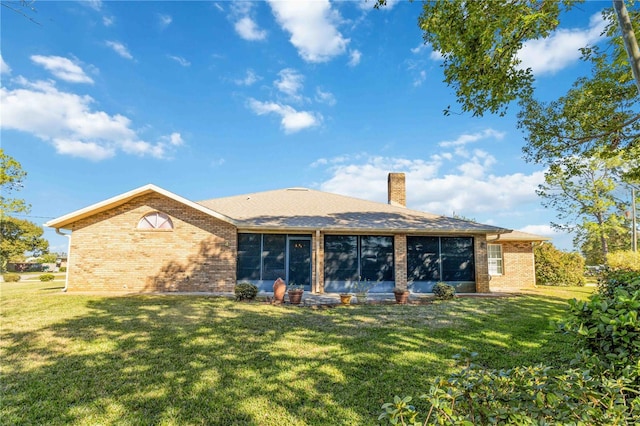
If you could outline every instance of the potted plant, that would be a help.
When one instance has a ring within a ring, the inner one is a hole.
[[[394,288],[393,292],[395,297],[396,303],[401,304],[407,304],[409,299],[409,295],[410,293],[408,289]]]
[[[358,280],[354,286],[356,293],[357,302],[360,304],[366,303],[369,291],[371,286],[366,278],[363,282],[360,277],[358,277]]]
[[[352,295],[353,294],[347,293],[340,293],[339,295],[341,303],[341,304],[345,305],[349,305],[351,301]]]
[[[296,285],[296,284],[292,282],[289,286],[287,291],[289,296],[289,302],[292,304],[299,304],[301,303],[304,290],[303,286],[299,285]]]

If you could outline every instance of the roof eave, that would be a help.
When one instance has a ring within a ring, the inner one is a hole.
[[[203,213],[229,223],[236,225],[234,220],[226,216],[171,192],[152,184],[148,184],[100,202],[75,211],[47,222],[43,225],[45,226],[57,229],[69,229],[68,226],[80,220],[108,210],[123,204],[137,197],[154,192],[160,194],[180,203],[188,206]]]

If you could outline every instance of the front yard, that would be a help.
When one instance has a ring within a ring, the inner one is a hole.
[[[555,332],[551,321],[558,320],[566,312],[568,298],[586,299],[592,288],[546,290],[508,298],[463,298],[426,305],[371,305],[312,309],[259,303],[238,303],[227,299],[202,296],[138,296],[112,297],[63,294],[59,283],[1,283],[1,369],[0,416],[3,424],[231,425],[376,425],[381,404],[397,395],[418,395],[426,390],[436,376],[446,376],[456,368],[451,356],[464,349],[479,352],[478,362],[495,369],[542,362],[562,368],[574,354],[566,336]]]

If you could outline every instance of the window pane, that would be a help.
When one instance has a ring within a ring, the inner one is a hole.
[[[492,275],[499,275],[503,274],[502,246],[499,244],[490,244],[487,246],[488,250],[488,257],[489,273]]]
[[[237,273],[237,280],[256,280],[260,279],[261,243],[261,234],[238,234],[238,250]]]
[[[439,237],[407,237],[407,279],[410,281],[440,281]]]
[[[327,235],[325,238],[324,255],[325,253],[325,279],[328,281],[346,281],[358,279],[358,261],[357,236],[333,236]]]
[[[443,276],[442,281],[475,281],[475,275],[473,245],[473,239],[470,237],[441,237],[441,252]]]
[[[286,277],[285,264],[286,235],[277,235],[263,234],[263,251],[262,255],[263,261],[263,280],[275,280],[280,277],[284,279]]]
[[[372,281],[394,281],[393,268],[393,238],[385,236],[361,236],[361,279]]]

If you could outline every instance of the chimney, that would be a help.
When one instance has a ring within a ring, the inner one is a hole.
[[[396,206],[406,207],[406,200],[405,177],[405,173],[388,173],[388,204]]]

